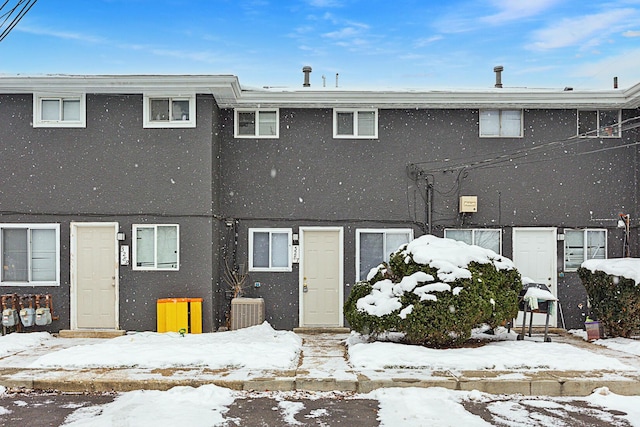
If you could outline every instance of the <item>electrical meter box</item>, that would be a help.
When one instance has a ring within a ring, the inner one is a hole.
[[[459,213],[473,213],[477,212],[477,196],[460,196],[459,203]]]
[[[35,324],[36,316],[36,310],[33,308],[28,307],[30,308],[24,308],[20,310],[20,317],[22,324],[26,327],[30,327],[34,325]]]

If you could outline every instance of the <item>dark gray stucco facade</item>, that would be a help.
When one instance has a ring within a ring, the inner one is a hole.
[[[55,314],[61,318],[45,329],[55,331],[74,327],[73,301],[74,225],[114,223],[125,238],[115,245],[132,247],[133,224],[177,224],[179,228],[179,269],[175,271],[146,271],[117,263],[117,328],[129,330],[156,330],[156,301],[161,298],[203,298],[203,331],[212,331],[227,324],[230,302],[224,277],[225,265],[249,265],[250,228],[291,230],[291,246],[302,252],[287,271],[249,271],[245,296],[264,298],[266,319],[278,330],[306,326],[302,313],[305,282],[303,236],[319,229],[340,233],[340,303],[344,302],[357,278],[358,231],[410,229],[415,237],[428,233],[443,236],[448,229],[500,230],[502,255],[511,258],[518,252],[516,234],[528,230],[550,231],[553,277],[562,309],[557,325],[568,329],[581,327],[587,312],[587,296],[575,272],[564,269],[564,230],[606,229],[607,257],[622,257],[624,232],[616,226],[620,212],[631,216],[631,255],[638,256],[637,191],[638,129],[626,125],[620,138],[577,138],[577,110],[622,109],[622,121],[637,122],[640,89],[587,94],[492,91],[458,94],[319,91],[276,92],[240,89],[234,76],[123,76],[72,81],[74,91],[86,92],[86,127],[34,127],[34,93],[46,90],[57,93],[71,90],[66,78],[0,81],[0,119],[3,124],[0,140],[0,224],[60,224],[59,286],[0,285],[0,293],[47,293],[53,295]],[[195,93],[196,123],[194,127],[144,128],[143,119],[145,93]],[[333,138],[333,108],[377,108],[378,136],[374,139]],[[233,135],[235,108],[272,108],[280,114],[278,138],[238,138]],[[485,108],[522,110],[522,137],[485,138],[479,136],[479,111]],[[459,196],[477,196],[477,213],[459,213]]]
[[[132,224],[180,224],[180,271],[134,271],[131,265],[119,267],[119,327],[128,330],[156,330],[156,300],[162,298],[184,297],[203,298],[203,329],[213,330],[213,304],[217,272],[212,267],[218,249],[212,245],[219,225],[214,220],[216,176],[212,174],[218,163],[216,133],[211,131],[217,124],[217,108],[212,96],[197,96],[197,127],[192,129],[142,129],[142,95],[109,95],[87,94],[87,128],[35,128],[31,127],[33,102],[30,95],[0,95],[0,117],[3,123],[0,171],[2,178],[0,223],[60,223],[60,285],[47,287],[20,286],[0,287],[0,293],[50,293],[53,297],[55,314],[61,318],[51,326],[58,329],[67,329],[70,325],[70,223],[75,222],[84,223],[117,222],[120,231],[125,233],[125,240],[119,243],[131,246]]]
[[[356,229],[413,228],[416,237],[427,232],[429,227],[424,201],[420,194],[424,188],[407,174],[408,165],[415,165],[427,174],[434,187],[431,232],[442,237],[445,228],[493,228],[502,230],[502,254],[512,257],[512,230],[516,227],[555,227],[561,235],[564,228],[605,228],[608,232],[608,257],[621,257],[623,232],[616,227],[619,212],[628,212],[635,218],[637,150],[635,146],[616,148],[637,141],[637,130],[625,131],[622,138],[576,138],[576,109],[525,109],[524,114],[524,134],[522,138],[480,138],[478,134],[478,109],[385,109],[379,111],[379,138],[375,140],[349,140],[332,138],[332,109],[280,109],[280,135],[278,139],[233,139],[232,110],[223,111],[222,152],[222,209],[226,215],[239,221],[239,258],[247,262],[247,230],[251,227],[292,227],[295,234],[300,226],[344,226],[345,297],[356,280]],[[250,272],[250,282],[259,281],[262,287],[250,291],[250,296],[260,296],[275,303],[268,304],[267,317],[276,327],[289,328],[298,326],[299,272],[295,263],[291,273]],[[557,284],[566,328],[580,328],[587,313],[587,297],[576,273],[564,271],[564,245],[557,241]],[[462,195],[477,195],[478,213],[458,214],[458,198]],[[625,111],[625,117],[636,116],[638,111]]]

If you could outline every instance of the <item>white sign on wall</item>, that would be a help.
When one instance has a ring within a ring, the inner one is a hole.
[[[121,245],[120,248],[120,265],[124,266],[129,265],[129,246],[127,245]]]

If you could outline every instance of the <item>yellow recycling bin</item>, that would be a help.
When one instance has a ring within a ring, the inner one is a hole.
[[[196,334],[202,333],[202,298],[166,298],[157,300],[157,332],[181,332]]]

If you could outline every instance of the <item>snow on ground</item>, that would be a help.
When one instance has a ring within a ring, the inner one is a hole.
[[[80,345],[47,353],[31,362],[29,368],[54,368],[71,369],[101,367],[125,368],[130,367],[152,369],[176,367],[204,367],[212,369],[281,370],[296,369],[302,348],[302,338],[290,331],[276,331],[266,322],[260,325],[235,331],[199,334],[188,334],[143,332],[130,334],[89,345]],[[636,369],[614,358],[592,352],[564,343],[547,343],[531,340],[517,341],[515,330],[508,333],[501,327],[494,336],[474,332],[474,337],[486,339],[486,344],[478,347],[451,349],[434,349],[418,346],[409,346],[393,342],[370,342],[360,334],[352,333],[347,340],[349,363],[357,370],[376,370],[394,368],[461,371],[470,370],[492,370],[521,372],[545,370],[575,370],[575,360],[581,360],[581,370],[600,370],[627,371]],[[46,333],[15,333],[0,337],[0,354],[21,351],[55,338]],[[600,345],[631,354],[640,355],[640,341],[617,338],[595,341]]]
[[[223,425],[230,420],[225,419],[224,414],[236,398],[237,392],[213,385],[205,385],[197,388],[189,387],[175,387],[167,391],[145,390],[134,391],[121,394],[111,403],[99,406],[84,407],[77,410],[67,418],[65,426],[80,427],[108,427],[115,426],[158,427],[164,425],[208,426]]]
[[[2,406],[0,406],[0,415],[8,414],[12,412],[8,409]],[[6,391],[6,389],[5,387],[0,385],[0,399]]]
[[[134,366],[163,367],[193,365],[212,367],[239,367],[256,370],[293,368],[297,365],[302,346],[301,339],[291,331],[276,331],[268,323],[236,331],[181,336],[177,334],[137,333],[48,353],[33,362],[33,366],[71,368],[98,366]],[[476,332],[474,337],[483,337],[488,341],[481,347],[437,350],[388,342],[368,342],[358,334],[352,333],[347,340],[350,363],[358,370],[383,370],[387,367],[398,367],[459,370],[511,370],[515,375],[538,370],[573,369],[578,359],[583,369],[622,370],[633,369],[618,360],[561,343],[529,340],[516,341],[514,331],[497,330],[497,335],[489,336]],[[428,419],[430,425],[447,426],[491,425],[465,409],[465,405],[477,403],[488,407],[494,419],[500,419],[503,425],[531,425],[529,415],[536,407],[555,408],[576,408],[574,403],[564,403],[563,398],[537,398],[513,395],[501,396],[436,388],[387,388],[354,397],[379,400],[379,417],[382,426],[423,426]],[[167,391],[136,391],[120,394],[113,403],[98,406],[77,408],[67,420],[69,426],[135,425],[140,427],[170,425],[235,425],[225,414],[235,400],[243,397],[242,393],[211,385],[196,387],[177,387]],[[625,418],[633,425],[640,426],[640,396],[618,396],[605,389],[600,389],[590,396],[573,400],[625,412]],[[45,333],[25,333],[0,336],[0,354],[19,352],[57,339]],[[281,414],[284,425],[297,425],[296,414],[300,413],[303,404],[282,393],[276,408]],[[598,340],[595,343],[633,354],[640,354],[640,341],[619,339]],[[605,422],[612,415],[604,410],[601,416]],[[9,410],[0,404],[0,412]],[[0,387],[0,396],[6,391]]]
[[[416,388],[386,388],[376,390],[364,396],[365,397],[379,400],[379,418],[382,426],[424,427],[422,426],[455,427],[461,426],[470,427],[480,426],[484,427],[491,425],[475,415],[468,413],[460,403],[462,398],[468,398],[472,395],[480,395],[480,392],[462,392],[435,387],[426,389]]]
[[[347,397],[379,400],[378,419],[382,427],[420,427],[431,425],[442,427],[475,426],[489,426],[494,425],[468,411],[464,405],[469,403],[481,405],[491,414],[492,420],[508,426],[545,426],[560,425],[557,418],[544,414],[549,413],[557,415],[588,411],[595,418],[612,425],[620,425],[613,422],[622,418],[632,426],[640,426],[640,396],[617,396],[605,388],[597,389],[592,395],[582,398],[552,398],[524,396],[500,396],[474,391],[458,391],[441,388],[382,388],[369,393]],[[193,426],[210,426],[237,425],[240,420],[224,417],[230,406],[237,399],[243,397],[243,392],[232,391],[213,385],[197,387],[176,387],[167,391],[135,391],[121,394],[111,403],[76,409],[66,420],[65,427],[93,427],[129,425],[139,427],[152,427],[173,426],[179,424]],[[304,402],[288,400],[299,398],[290,392],[263,393],[263,395],[277,400],[277,407],[272,408],[281,414],[282,425],[293,426],[304,424],[295,418],[305,407]],[[596,406],[585,409],[579,402]],[[620,411],[626,414],[618,413],[614,416],[611,411]],[[565,415],[564,419],[571,419],[571,415]]]
[[[595,344],[609,348],[613,350],[620,351],[630,354],[640,356],[640,341],[631,339],[622,338],[614,338],[602,339],[593,341]]]
[[[605,386],[594,391],[591,395],[584,398],[585,401],[594,404],[617,411],[621,411],[627,414],[625,417],[633,426],[640,426],[640,396],[621,396],[610,392]]]
[[[367,342],[363,336],[353,333],[347,341],[350,363],[356,368],[365,370],[397,368],[447,370],[453,371],[470,370],[528,371],[551,370],[574,370],[576,366],[575,361],[580,360],[580,370],[607,370],[626,371],[636,369],[613,358],[597,354],[563,343],[549,343],[528,340],[517,341],[515,331],[508,334],[504,332],[499,334],[503,341],[498,340],[490,341],[482,347],[450,349],[434,349],[418,346],[410,346],[389,342]]]
[[[257,370],[278,369],[291,369],[297,366],[302,343],[301,338],[291,331],[276,331],[266,322],[260,325],[240,330],[221,333],[190,334],[142,332],[126,335],[90,345],[76,346],[47,354],[34,361],[29,368],[52,368],[134,367],[152,369],[189,366],[215,369],[230,368],[248,368]]]
[[[592,343],[614,350],[634,355],[640,356],[640,339],[628,339],[626,338],[618,337],[616,338],[609,338],[592,341]],[[587,334],[585,330],[569,330],[568,333],[581,338],[587,341]]]
[[[44,342],[54,338],[47,332],[32,332],[34,333],[22,334],[8,334],[0,338],[0,357],[10,354],[19,352],[40,345]]]

